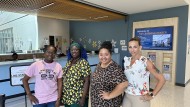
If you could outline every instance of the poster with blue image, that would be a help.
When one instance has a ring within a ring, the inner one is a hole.
[[[172,50],[173,46],[173,26],[162,26],[164,27],[160,27],[146,28],[141,28],[135,29],[135,36],[139,37],[141,40],[142,49],[145,50]]]

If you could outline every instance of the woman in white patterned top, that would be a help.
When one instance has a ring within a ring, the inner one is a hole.
[[[129,83],[128,86],[125,91],[125,94],[123,102],[122,107],[150,107],[150,100],[151,100],[156,96],[163,86],[165,82],[165,80],[162,74],[157,73],[155,67],[152,62],[145,57],[141,55],[141,49],[142,47],[140,43],[140,39],[138,38],[131,38],[128,44],[128,48],[131,55],[131,57],[124,57],[124,65],[125,71],[124,71]],[[154,90],[151,94],[149,91],[149,78],[150,72],[158,81]]]

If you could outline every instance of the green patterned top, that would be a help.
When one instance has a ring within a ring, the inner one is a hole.
[[[80,59],[76,64],[71,66],[72,67],[68,67],[71,65],[71,60],[69,60],[66,64],[66,65],[63,69],[63,91],[62,102],[65,104],[71,105],[72,104],[77,103],[82,96],[83,90],[84,81],[84,77],[88,76],[89,74],[90,76],[91,71],[89,63],[84,59]]]

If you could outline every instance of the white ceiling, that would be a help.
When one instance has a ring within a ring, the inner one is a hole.
[[[181,6],[185,5],[189,5],[188,4],[187,2],[190,0],[77,0],[80,1],[85,1],[96,5],[103,6],[103,7],[111,9],[128,14],[132,14],[137,13],[151,11],[155,10],[164,9],[168,8]]]

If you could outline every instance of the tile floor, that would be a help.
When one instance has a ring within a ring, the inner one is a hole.
[[[187,87],[175,86],[174,86],[170,84],[166,83],[163,88],[160,92],[151,102],[151,107],[190,107],[190,100],[189,102],[190,96],[190,83],[185,86]]]
[[[189,85],[188,83],[186,87],[174,86],[168,83],[166,83],[163,88],[160,92],[151,102],[151,107],[190,107],[190,82]],[[19,98],[7,100],[6,103],[5,107],[25,107],[24,98],[25,97],[19,97]],[[29,101],[28,102],[28,106],[26,107],[32,107]]]

